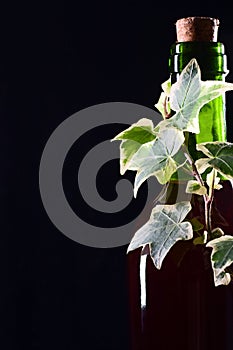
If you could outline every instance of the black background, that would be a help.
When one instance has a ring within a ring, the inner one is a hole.
[[[175,21],[182,17],[200,15],[220,18],[219,41],[225,42],[228,59],[229,74],[226,80],[233,81],[233,23],[231,11],[221,3],[217,5],[197,3],[192,7],[187,8],[180,3],[151,3],[128,1],[122,2],[97,2],[81,4],[77,2],[48,4],[33,2],[29,5],[10,3],[0,10],[0,111],[1,197],[0,272],[0,311],[1,327],[0,348],[6,350],[39,350],[63,349],[128,350],[129,340],[126,247],[107,249],[96,249],[80,245],[68,239],[55,228],[46,215],[40,199],[38,183],[38,173],[40,157],[46,142],[53,130],[64,120],[77,111],[95,104],[116,101],[138,103],[152,108],[160,93],[160,84],[168,78],[168,65],[169,47],[175,40]],[[229,141],[233,141],[233,97],[230,92],[227,96],[227,120]]]

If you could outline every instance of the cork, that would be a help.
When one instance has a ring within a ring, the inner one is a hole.
[[[176,27],[177,38],[177,42],[197,41],[212,42],[217,42],[218,30],[219,25],[219,21],[217,18],[205,17],[189,17],[185,18],[181,18],[175,23]]]

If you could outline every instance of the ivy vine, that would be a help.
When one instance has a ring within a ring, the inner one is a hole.
[[[196,144],[196,149],[202,153],[203,157],[195,161],[190,154],[187,144],[187,133],[193,133],[197,134],[200,132],[199,125],[199,111],[207,103],[233,88],[233,84],[221,81],[202,81],[200,69],[196,60],[192,59],[181,73],[177,82],[171,85],[170,80],[162,84],[162,92],[158,102],[155,106],[160,112],[163,118],[155,127],[151,119],[143,118],[116,136],[113,140],[120,140],[120,171],[122,175],[128,170],[136,171],[134,186],[134,194],[136,198],[139,187],[151,176],[155,176],[160,184],[167,185],[176,171],[182,169],[189,173],[190,177],[186,185],[186,192],[204,197],[205,215],[203,232],[201,236],[194,238],[194,225],[187,219],[187,215],[192,209],[190,201],[184,201],[173,204],[157,204],[153,209],[149,220],[136,232],[129,245],[128,252],[149,245],[150,254],[156,268],[160,269],[164,259],[174,244],[180,240],[193,240],[193,244],[202,244],[208,247],[212,248],[211,259],[215,286],[230,284],[231,277],[227,269],[233,262],[233,235],[225,235],[222,228],[212,228],[212,206],[215,190],[221,190],[222,186],[220,180],[220,176],[233,181],[233,143],[227,142],[208,142]]]

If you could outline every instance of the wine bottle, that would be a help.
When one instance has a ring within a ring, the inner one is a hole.
[[[167,350],[171,349],[188,350],[220,349],[224,350],[233,349],[233,288],[232,283],[227,286],[221,286],[215,287],[210,262],[210,251],[202,245],[195,245],[189,241],[181,241],[176,243],[165,259],[161,270],[157,270],[148,254],[144,254],[138,249],[128,254],[129,293],[131,329],[131,350]],[[171,82],[175,83],[182,70],[192,58],[196,58],[201,70],[201,80],[224,80],[227,73],[227,62],[224,45],[216,40],[219,23],[218,19],[206,17],[188,17],[176,21],[177,41],[171,46],[169,64]],[[226,129],[225,98],[224,95],[217,98],[204,106],[199,113],[200,134],[188,134],[188,149],[194,159],[199,158],[199,154],[196,150],[196,143],[215,141],[226,141],[227,136]],[[230,181],[222,178],[221,182],[223,187],[220,191],[215,191],[213,207],[213,227],[221,227],[226,234],[233,235],[233,189]],[[204,206],[201,196],[192,195],[192,217],[203,218]],[[184,186],[174,178],[169,184],[170,190],[166,199],[166,203],[171,204],[177,202],[177,188]]]

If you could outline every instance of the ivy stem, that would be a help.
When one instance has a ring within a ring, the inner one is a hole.
[[[206,228],[208,235],[209,240],[211,238],[212,230],[211,218],[212,206],[212,201],[208,200],[209,201],[204,200],[205,206],[205,214]]]
[[[212,205],[214,197],[214,190],[213,192],[214,187],[215,177],[216,175],[214,171],[213,180],[210,189],[209,194],[207,194],[207,193],[203,195],[204,203],[205,219],[205,223],[206,229],[208,236],[208,240],[211,238],[212,232],[211,213],[212,215]],[[205,187],[205,184],[196,166],[194,161],[189,152],[187,147],[184,143],[182,146],[184,153],[185,156],[192,168],[193,174],[195,178],[198,182],[200,185]]]
[[[185,156],[192,168],[193,174],[196,179],[201,186],[205,186],[204,182],[200,174],[201,173],[199,173],[194,161],[189,152],[186,145],[184,144],[182,145],[184,153]]]
[[[209,194],[207,195],[208,199],[207,204],[207,209],[208,215],[206,219],[207,219],[207,231],[211,239],[212,229],[212,225],[211,220],[212,214],[212,205],[214,197],[214,187],[216,175],[216,171],[217,170],[213,169],[213,176],[211,185],[209,189]]]
[[[165,96],[165,99],[163,104],[165,116],[166,119],[169,119],[171,115],[171,111],[169,114],[168,109],[168,107],[167,109],[169,97],[167,96]]]

